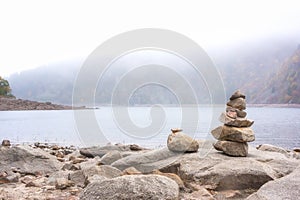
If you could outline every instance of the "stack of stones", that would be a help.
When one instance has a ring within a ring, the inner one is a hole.
[[[247,113],[245,112],[246,106],[245,95],[240,92],[241,91],[237,91],[230,97],[230,101],[227,104],[226,113],[222,113],[219,119],[225,125],[220,126],[215,129],[211,131],[212,135],[218,140],[214,145],[215,149],[219,151],[223,151],[226,154],[232,156],[240,156],[244,157],[248,155],[248,146],[247,142],[255,141],[255,135],[250,127],[255,122],[246,118]]]

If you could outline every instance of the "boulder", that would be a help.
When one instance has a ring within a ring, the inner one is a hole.
[[[300,197],[300,189],[299,191],[300,185],[300,167],[296,169],[290,174],[284,177],[269,182],[264,185],[256,192],[248,197],[247,200],[271,200],[292,199],[296,199]]]
[[[122,158],[121,153],[119,151],[113,150],[115,151],[111,151],[104,155],[99,161],[99,163],[105,165],[109,165],[114,162]]]
[[[68,177],[68,179],[72,181],[76,186],[83,188],[87,185],[87,181],[88,177],[86,176],[82,170],[79,171],[71,172]]]
[[[265,151],[277,152],[280,153],[288,155],[286,154],[288,154],[287,150],[286,150],[283,148],[268,144],[261,144],[263,145],[259,145],[257,148],[258,150]]]
[[[242,143],[241,142],[223,141],[217,141],[214,145],[215,149],[219,151],[223,151],[226,154],[232,156],[239,156],[244,157],[248,155],[248,144],[246,142]]]
[[[105,146],[99,147],[99,146],[84,148],[82,148],[79,150],[81,155],[83,155],[90,158],[93,158],[97,156],[101,157],[108,153],[109,152],[114,150],[119,151],[130,151],[130,146],[126,145],[107,145]]]
[[[134,154],[118,160],[111,164],[112,166],[117,168],[121,170],[125,170],[125,169],[130,167],[134,167],[138,170],[143,173],[149,173],[156,169],[161,169],[169,165],[178,159],[179,159],[182,154],[168,150],[167,148],[162,148],[164,149],[158,149],[145,152],[138,154]]]
[[[193,182],[206,188],[211,190],[220,191],[231,189],[232,190],[257,189],[267,182],[274,179],[278,176],[278,171],[282,170],[286,167],[285,164],[289,166],[289,168],[293,169],[297,166],[297,162],[290,160],[283,156],[276,153],[270,152],[270,154],[263,155],[257,150],[253,148],[249,148],[249,157],[229,157],[223,154],[221,154],[213,150],[206,156],[202,158],[195,154],[183,155],[179,162],[179,168],[177,173],[180,174],[181,179],[185,182]],[[277,166],[268,162],[272,159],[277,160]]]
[[[60,179],[64,179],[68,180],[69,178],[69,172],[67,171],[58,171],[53,173],[48,177],[47,184],[47,185],[51,186],[55,186],[57,184],[57,180]]]
[[[114,167],[107,165],[99,165],[101,166],[96,165],[95,166],[81,167],[83,171],[85,176],[90,177],[94,176],[92,175],[97,175],[102,176],[108,178],[112,178],[117,177],[122,175],[122,172],[118,169]]]
[[[236,127],[249,127],[253,125],[254,121],[252,120],[247,119],[243,118],[237,118],[233,119],[232,117],[228,117],[227,114],[223,113],[222,113],[219,118],[220,122],[224,123],[226,125]]]
[[[244,98],[237,98],[233,100],[232,100],[227,103],[227,107],[228,106],[241,110],[245,110],[246,108],[246,102]]]
[[[250,142],[255,140],[255,136],[251,128],[240,128],[232,127],[224,125],[225,126],[220,126],[215,129],[211,131],[212,135],[218,140],[224,140],[236,142]]]
[[[42,175],[49,174],[62,168],[62,164],[57,161],[55,156],[53,156],[46,152],[40,149],[34,149],[26,145],[20,145],[18,146],[14,146],[10,148],[0,146],[0,171],[9,171],[13,168],[17,170],[14,170],[19,173],[24,175],[29,174],[35,175],[39,174]]]
[[[242,94],[238,89],[235,93],[234,91],[234,95],[233,93],[232,96],[230,98],[231,101],[237,99],[237,98],[241,98],[245,99],[246,98],[244,94]]]
[[[247,157],[229,157],[216,151],[217,150],[212,149],[205,155],[201,155],[198,153],[184,154],[171,165],[175,167],[168,167],[159,171],[174,173],[178,174],[188,188],[196,191],[195,187],[190,187],[191,184],[195,185],[199,185],[211,191],[213,195],[217,200],[221,193],[226,196],[231,195],[227,192],[231,190],[241,194],[236,195],[240,199],[244,199],[263,185],[269,181],[285,176],[293,171],[300,164],[299,160],[289,158],[280,153],[274,152],[262,152],[250,146],[248,148],[249,153]]]
[[[6,146],[7,147],[11,146],[11,144],[9,140],[3,140],[2,142],[2,146]]]
[[[181,132],[172,132],[168,137],[167,144],[168,148],[170,151],[179,152],[197,152],[199,148],[199,146],[198,142],[189,136]]]
[[[159,199],[173,200],[178,199],[179,195],[179,188],[176,182],[166,177],[158,175],[129,175],[92,183],[88,185],[86,189],[80,194],[80,199],[82,200],[99,199],[104,197],[108,200],[123,199],[139,200],[146,199],[152,200]]]

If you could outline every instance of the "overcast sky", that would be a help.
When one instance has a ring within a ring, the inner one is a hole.
[[[290,33],[297,33],[300,29],[300,10],[299,1],[264,1],[258,0],[244,1],[236,0],[216,1],[209,0],[205,1],[193,0],[195,1],[155,0],[148,1],[137,0],[79,1],[72,0],[68,1],[56,1],[52,0],[46,1],[34,0],[19,1],[9,0],[0,2],[0,76],[7,76],[12,73],[39,66],[56,61],[79,57],[83,58],[104,41],[117,34],[139,28],[158,28],[169,29],[183,34],[195,41],[205,49],[210,47],[236,43],[240,41],[276,35],[284,35],[288,38]]]

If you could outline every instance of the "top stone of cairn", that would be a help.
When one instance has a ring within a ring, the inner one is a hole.
[[[235,108],[241,111],[245,110],[246,108],[246,104],[245,95],[243,94],[238,90],[230,97],[230,101],[228,103],[227,101],[227,106],[229,106],[233,108]]]
[[[246,98],[244,94],[243,94],[238,90],[233,94],[232,95],[230,98],[231,101],[237,99],[237,98],[241,98],[245,99]]]

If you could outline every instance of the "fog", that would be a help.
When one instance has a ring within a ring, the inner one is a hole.
[[[84,59],[98,46],[108,39],[118,34],[128,31],[141,28],[159,28],[172,30],[187,36],[208,51],[217,51],[228,46],[240,45],[246,42],[252,43],[258,40],[263,40],[273,37],[289,38],[299,33],[299,25],[300,13],[298,9],[298,1],[242,1],[230,0],[225,2],[217,1],[190,1],[186,3],[179,1],[160,1],[142,2],[135,0],[130,0],[126,2],[113,1],[105,2],[91,1],[87,3],[75,1],[66,1],[62,2],[50,1],[42,2],[31,0],[25,2],[12,0],[0,3],[0,21],[1,25],[0,46],[0,74],[5,77],[10,74],[60,61],[69,60],[76,58]]]

